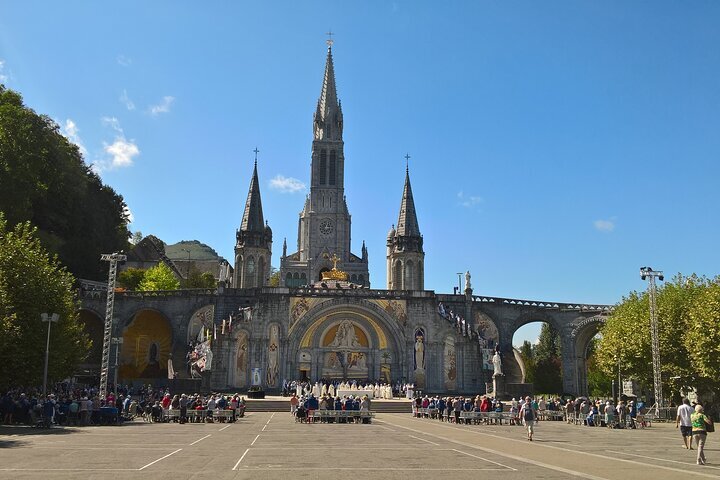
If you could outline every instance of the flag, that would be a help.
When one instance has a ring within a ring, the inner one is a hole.
[[[168,379],[174,379],[174,377],[175,375],[173,366],[172,361],[171,359],[168,359]]]
[[[224,335],[225,333],[226,321],[224,318],[222,321],[221,334]]]
[[[213,323],[213,340],[217,340],[217,324],[215,323]]]
[[[232,333],[232,314],[230,314],[229,317],[229,323],[228,327],[229,333]]]

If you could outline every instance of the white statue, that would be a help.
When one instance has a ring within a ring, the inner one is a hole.
[[[498,351],[497,350],[492,358],[493,368],[494,366],[494,371],[493,375],[503,375],[502,370],[502,363],[500,355]]]
[[[330,345],[332,347],[361,347],[356,335],[354,324],[348,320],[343,320],[338,327],[335,337]]]
[[[423,371],[424,369],[424,339],[422,335],[416,335],[415,352],[415,360],[416,370]]]
[[[466,290],[471,289],[471,276],[469,271],[466,271],[465,276],[465,288]]]

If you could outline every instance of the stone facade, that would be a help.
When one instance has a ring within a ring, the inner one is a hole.
[[[314,117],[310,192],[300,215],[297,251],[288,255],[285,241],[281,258],[281,287],[268,288],[272,233],[263,216],[256,162],[240,229],[236,233],[233,288],[168,292],[120,292],[116,294],[113,335],[124,339],[120,352],[120,378],[122,382],[166,383],[170,366],[180,378],[189,378],[186,359],[190,342],[211,338],[212,362],[203,375],[204,389],[242,389],[253,385],[277,392],[284,379],[351,379],[414,383],[419,391],[483,394],[491,383],[492,366],[488,366],[489,355],[495,348],[502,353],[505,388],[522,383],[521,369],[517,364],[512,346],[513,333],[525,323],[547,321],[559,331],[563,340],[563,380],[566,393],[587,394],[585,357],[588,344],[610,307],[473,296],[468,280],[465,294],[444,295],[424,290],[424,249],[407,171],[398,221],[387,237],[387,290],[369,289],[368,255],[364,243],[360,257],[351,253],[351,221],[344,195],[343,113],[336,93],[332,51],[328,49],[323,86]],[[81,318],[88,326],[88,332],[102,332],[106,292],[90,288],[79,291],[82,302]],[[350,281],[320,281],[321,273],[332,268],[334,260]],[[462,324],[448,318],[450,310],[465,319]]]

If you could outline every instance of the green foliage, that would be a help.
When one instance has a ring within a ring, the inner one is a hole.
[[[137,290],[147,270],[146,269],[134,268],[131,267],[119,273],[118,278],[118,285],[128,290]]]
[[[561,357],[561,339],[558,331],[548,323],[543,323],[541,329],[537,345],[534,348],[534,356],[538,361],[552,359]]]
[[[519,350],[525,366],[525,382],[533,383],[536,391],[553,392],[562,393],[562,385],[561,343],[559,333],[547,323],[543,323],[540,334],[538,344],[532,345],[529,341],[525,341]]]
[[[180,288],[180,283],[170,268],[166,264],[161,262],[155,267],[148,269],[145,273],[142,280],[138,286],[138,291],[149,291],[172,290],[176,290]]]
[[[718,280],[711,282],[706,279],[678,275],[657,289],[656,297],[663,389],[667,393],[696,388],[700,391],[710,391],[720,386],[720,370],[712,365],[720,365],[720,334],[718,330],[720,311],[718,307]],[[608,375],[616,374],[619,360],[622,377],[634,377],[647,388],[652,389],[653,381],[649,302],[649,295],[645,293],[631,292],[616,308],[602,329],[602,336],[597,353],[598,366]]]
[[[280,285],[280,273],[278,269],[272,266],[270,267],[270,271],[269,286],[272,287],[279,287]]]
[[[588,389],[590,396],[597,397],[609,397],[612,393],[612,384],[614,377],[606,373],[598,366],[595,353],[599,343],[599,338],[592,338],[588,347],[587,370],[587,375]]]
[[[48,379],[50,383],[60,380],[72,374],[75,368],[86,356],[91,345],[78,319],[73,290],[74,279],[58,262],[56,258],[50,256],[37,238],[37,230],[28,222],[20,223],[10,230],[4,217],[0,213],[0,351],[4,360],[0,373],[0,390],[13,386],[24,385],[37,385],[42,383],[43,368],[48,326],[40,320],[42,313],[57,313],[60,320],[51,327]]]
[[[534,383],[535,377],[536,362],[533,353],[533,348],[531,343],[527,340],[525,340],[520,348],[520,354],[524,364],[525,368],[525,383]]]
[[[107,275],[107,265],[100,261],[100,254],[118,251],[127,247],[128,236],[126,208],[123,198],[111,188],[103,184],[100,179],[84,162],[79,148],[62,135],[58,125],[46,115],[40,115],[24,105],[19,94],[0,85],[0,211],[5,213],[7,222],[11,227],[27,220],[38,228],[37,234],[46,248],[59,256],[60,261],[77,277],[101,280]]]
[[[190,266],[187,278],[182,281],[182,287],[190,289],[195,288],[213,288],[217,287],[217,281],[211,272],[201,272],[194,264]]]
[[[698,385],[700,391],[716,391],[720,385],[720,285],[717,281],[703,287],[701,292],[697,294],[684,316],[687,326],[684,344],[690,364],[692,373],[696,376],[695,380]]]

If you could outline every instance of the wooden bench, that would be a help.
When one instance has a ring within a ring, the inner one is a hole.
[[[345,419],[347,424],[352,422],[347,422],[348,419],[353,420],[361,420],[357,423],[363,423],[363,419],[368,419],[367,423],[371,423],[372,419],[376,414],[372,412],[360,411],[353,410],[351,411],[333,410],[315,410],[312,417],[314,422],[318,420],[327,420],[331,419],[336,423],[340,423],[340,419]]]

